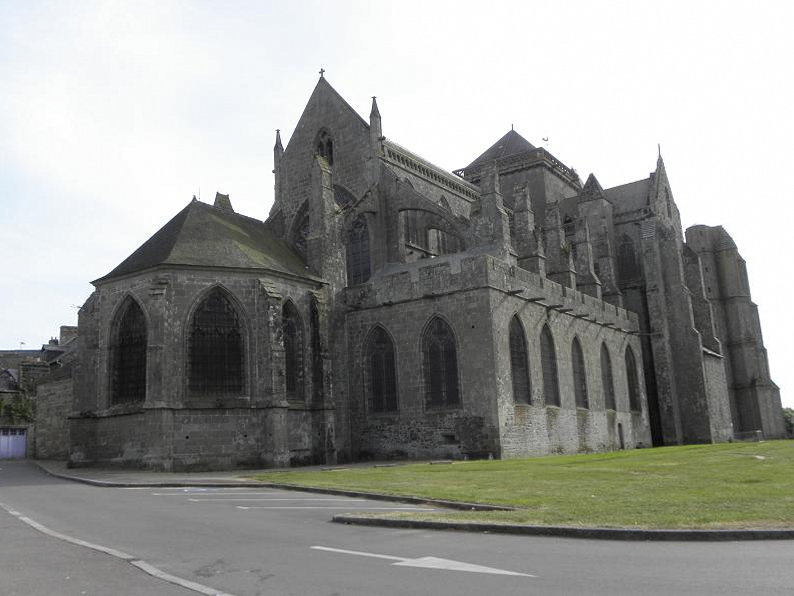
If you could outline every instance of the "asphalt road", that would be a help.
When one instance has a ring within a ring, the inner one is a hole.
[[[52,478],[26,462],[2,461],[0,471],[0,594],[32,596],[43,594],[73,595],[192,595],[196,589],[239,596],[470,595],[701,595],[794,594],[794,541],[772,541],[721,543],[658,542],[623,542],[359,527],[328,523],[334,513],[345,511],[400,509],[408,505],[266,489],[236,488],[204,489],[100,488]],[[73,543],[77,540],[121,551],[153,572],[196,583],[192,591],[148,574],[129,562]]]

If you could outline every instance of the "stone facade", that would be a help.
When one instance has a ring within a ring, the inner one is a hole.
[[[278,131],[274,149],[275,201],[266,223],[235,214],[229,196],[218,194],[213,207],[194,200],[111,273],[94,282],[96,290],[81,309],[70,428],[71,465],[112,464],[172,470],[295,465],[377,458],[480,458],[600,451],[641,446],[731,440],[749,380],[735,371],[726,377],[725,324],[714,312],[704,289],[698,250],[687,247],[661,157],[651,178],[605,191],[592,175],[583,186],[575,171],[511,131],[465,169],[449,173],[384,137],[376,101],[367,122],[321,77],[286,148]],[[764,397],[763,413],[742,419],[774,437],[775,400]],[[772,387],[767,375],[753,387]]]

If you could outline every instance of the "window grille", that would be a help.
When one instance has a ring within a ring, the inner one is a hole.
[[[560,406],[560,400],[557,365],[556,354],[553,337],[547,325],[541,330],[540,342],[541,362],[543,378],[544,398],[546,405]]]
[[[589,403],[587,389],[586,372],[583,354],[580,342],[576,336],[572,343],[571,354],[573,377],[576,408],[589,408]]]
[[[633,411],[641,411],[640,396],[640,392],[638,378],[636,361],[631,347],[629,346],[626,351],[625,358],[625,363],[626,367],[630,409]]]
[[[622,281],[636,279],[640,274],[634,243],[630,237],[624,234],[621,238],[618,248],[617,263],[619,279]]]
[[[131,298],[126,298],[126,303],[122,306],[111,351],[112,372],[111,377],[112,386],[111,393],[111,403],[125,403],[145,399],[146,385],[147,330],[145,316],[139,304]]]
[[[287,398],[293,400],[303,400],[303,340],[302,325],[299,313],[291,302],[285,302],[283,309],[282,321],[283,327],[283,337],[285,360],[285,377]]]
[[[430,322],[425,331],[422,341],[422,345],[426,403],[428,407],[440,407],[457,405],[460,400],[458,382],[457,360],[454,336],[450,326],[437,316]]]
[[[370,260],[369,237],[368,227],[363,216],[357,217],[348,233],[347,254],[347,265],[348,285],[355,285],[363,283],[369,279],[370,275]]]
[[[238,313],[221,289],[215,289],[202,301],[194,313],[190,328],[189,347],[189,391],[193,396],[241,396],[244,389],[244,343]]]
[[[518,403],[530,403],[531,390],[527,346],[523,328],[517,316],[514,315],[509,324],[509,340],[511,364],[512,381],[514,401]]]
[[[600,362],[601,360],[601,368],[602,388],[604,395],[606,409],[616,410],[614,384],[611,360],[606,344],[602,342]]]
[[[391,339],[384,329],[377,326],[370,335],[365,352],[368,375],[369,403],[372,412],[392,412],[397,410],[396,372],[395,367],[394,347]]]

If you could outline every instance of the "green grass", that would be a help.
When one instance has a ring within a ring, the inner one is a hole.
[[[486,461],[455,462],[451,465],[410,464],[393,467],[368,467],[322,471],[299,471],[263,473],[255,476],[258,480],[304,486],[358,490],[378,493],[512,506],[520,509],[508,512],[460,512],[406,515],[422,519],[462,519],[482,522],[577,526],[666,528],[794,528],[794,440],[660,448],[599,454]]]

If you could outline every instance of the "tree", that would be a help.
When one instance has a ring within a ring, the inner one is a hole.
[[[794,409],[786,407],[787,408],[783,408],[783,413],[787,436],[790,437],[794,437]]]

